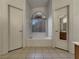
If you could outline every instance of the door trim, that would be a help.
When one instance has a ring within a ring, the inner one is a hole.
[[[70,15],[69,11],[70,7],[70,5],[66,5],[66,6],[61,7],[57,9],[54,10],[57,11],[58,11],[64,8],[67,8],[67,13],[68,23],[67,27],[68,25],[68,29],[66,30],[68,30],[67,35],[67,49],[68,47],[67,51],[69,51],[69,34],[70,26],[69,28],[70,24],[70,21],[69,23],[70,16],[68,15]],[[56,43],[56,41],[54,42]],[[56,48],[56,44],[55,45]]]
[[[54,10],[57,11],[67,7],[68,9],[69,5],[67,5],[56,9]]]
[[[11,5],[8,5],[8,53],[10,50],[9,50],[9,42],[10,42],[10,9],[11,7],[20,10],[20,11],[23,11],[23,9]],[[22,47],[13,50],[21,49],[20,48],[23,48],[23,32],[22,32]],[[22,29],[23,29],[23,22],[22,22]],[[22,21],[23,21],[23,20]]]

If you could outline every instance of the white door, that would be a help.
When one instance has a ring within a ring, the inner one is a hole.
[[[23,37],[22,39],[22,31],[23,33],[22,29],[23,31],[22,26],[22,10],[19,9],[11,6],[9,6],[9,50],[12,50],[17,49],[22,47],[22,41]]]
[[[67,7],[61,8],[59,10],[56,10],[56,13],[55,13],[55,20],[54,20],[54,24],[55,24],[55,40],[56,40],[56,46],[57,48],[64,49],[64,50],[68,50],[68,8]],[[62,35],[62,36],[61,36]],[[64,36],[63,35],[64,35]],[[63,36],[63,37],[62,37]]]

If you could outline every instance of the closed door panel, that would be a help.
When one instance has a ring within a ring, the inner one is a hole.
[[[17,8],[13,7],[10,6],[9,9],[9,32],[10,30],[9,34],[10,32],[9,39],[10,37],[9,42],[9,50],[13,50],[19,48],[23,47],[22,46],[22,31],[23,33],[22,29],[23,31],[22,26],[22,11]]]

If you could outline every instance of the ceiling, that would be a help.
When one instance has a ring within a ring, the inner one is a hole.
[[[42,7],[47,6],[48,2],[48,0],[28,0],[28,1],[32,8]]]

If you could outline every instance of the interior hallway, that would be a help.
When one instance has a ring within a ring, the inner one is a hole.
[[[62,50],[55,48],[25,48],[21,49],[18,50],[14,51],[13,51],[0,57],[0,59],[74,59],[74,55]]]

